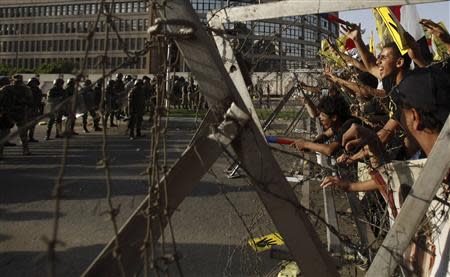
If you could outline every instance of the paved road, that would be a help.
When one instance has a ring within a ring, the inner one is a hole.
[[[42,238],[51,234],[54,205],[51,194],[60,166],[62,154],[62,139],[31,144],[32,157],[22,157],[20,147],[8,147],[5,152],[5,158],[0,164],[0,276],[46,276],[45,244]],[[173,217],[173,223],[177,245],[183,256],[181,263],[184,276],[242,276],[267,275],[277,262],[268,258],[268,253],[261,254],[257,263],[255,254],[245,246],[246,232],[239,218],[226,200],[213,176],[209,175],[204,177],[192,195],[185,200]],[[101,213],[106,210],[104,171],[96,166],[101,156],[102,139],[99,133],[80,134],[70,141],[68,161],[64,178],[64,198],[61,208],[62,214],[59,237],[65,244],[58,247],[57,276],[78,276],[112,237],[112,226]],[[115,205],[121,205],[118,221],[120,226],[143,199],[147,189],[144,172],[148,159],[148,139],[129,141],[125,135],[125,124],[110,130],[108,153],[111,160],[113,200]],[[229,161],[222,157],[213,168],[219,177],[224,190],[236,206],[247,223],[255,226],[254,233],[258,235],[272,233],[274,229],[264,211],[253,190],[244,179],[227,180],[222,173]],[[172,164],[186,147],[196,127],[193,119],[177,118],[171,121],[168,135],[168,158]],[[42,141],[45,126],[39,126],[36,137]],[[176,268],[171,265],[170,270],[172,276],[177,276]],[[144,134],[149,133],[148,127]]]

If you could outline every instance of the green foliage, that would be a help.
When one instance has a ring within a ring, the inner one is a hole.
[[[37,68],[34,72],[34,73],[39,74],[56,74],[63,73],[68,74],[73,73],[75,69],[75,65],[73,63],[67,62],[56,62],[58,63],[44,64],[42,65]]]
[[[22,68],[18,68],[16,71],[16,67],[11,65],[1,64],[0,65],[0,76],[10,76],[20,72],[21,73],[33,73],[33,71],[29,69]]]
[[[58,63],[44,64],[35,69],[17,68],[12,65],[0,64],[0,76],[10,76],[16,73],[25,73],[46,74],[58,74],[62,73],[65,74],[69,74],[74,73],[75,69],[75,64],[68,62],[56,62]]]

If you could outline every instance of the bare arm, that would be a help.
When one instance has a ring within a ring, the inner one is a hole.
[[[354,41],[355,44],[361,57],[365,67],[366,67],[368,73],[369,72],[370,73],[378,79],[380,79],[380,73],[378,67],[376,63],[376,57],[372,54],[368,48],[364,43],[361,36],[360,27],[355,25],[353,29],[343,27],[346,32],[346,36]]]
[[[387,95],[386,94],[384,90],[377,89],[363,84],[360,84],[346,80],[340,78],[331,73],[325,73],[333,82],[348,89],[352,94],[363,97],[369,97],[370,95],[383,97]]]
[[[293,144],[297,149],[301,151],[307,149],[305,150],[310,150],[312,151],[321,153],[327,156],[331,156],[340,146],[338,142],[333,142],[329,144],[314,143],[314,142],[298,139]]]
[[[361,182],[352,182],[348,180],[342,179],[336,176],[329,176],[324,179],[324,180],[320,186],[323,188],[329,187],[330,186],[334,186],[342,190],[350,192],[372,191],[378,189],[378,186],[375,181],[371,180],[369,180]]]

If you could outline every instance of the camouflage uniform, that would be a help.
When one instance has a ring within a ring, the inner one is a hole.
[[[11,127],[11,123],[16,124],[20,132],[20,138],[22,143],[23,153],[25,155],[29,155],[31,154],[28,147],[28,140],[26,124],[28,123],[28,113],[33,105],[33,96],[31,91],[23,82],[23,78],[21,75],[14,76],[14,84],[2,87],[0,93],[1,97],[0,106],[1,114],[6,116]],[[3,144],[0,147],[0,157],[3,153]]]
[[[47,107],[50,113],[50,117],[47,126],[47,131],[46,135],[45,140],[50,140],[51,131],[54,124],[56,121],[56,133],[55,138],[62,138],[62,118],[65,111],[64,107],[59,105],[64,101],[66,97],[65,91],[63,88],[64,80],[60,79],[56,79],[53,86],[48,93],[47,100]]]
[[[67,116],[67,120],[65,128],[65,131],[66,135],[77,135],[79,134],[74,131],[74,129],[76,122],[76,106],[74,110],[72,107],[73,103],[73,97],[76,93],[76,83],[74,78],[69,78],[71,79],[68,79],[65,91],[65,98],[69,98],[72,99],[67,102],[66,110],[65,111]],[[77,98],[75,101],[78,100]]]
[[[82,88],[80,93],[84,101],[84,105],[86,110],[83,114],[82,118],[83,120],[83,128],[86,133],[88,133],[89,132],[87,128],[87,122],[88,114],[90,114],[93,120],[94,125],[94,129],[95,131],[99,131],[103,130],[99,127],[99,118],[96,112],[96,97],[94,89],[92,89],[92,83],[90,80],[86,80],[84,84],[84,87]]]
[[[29,87],[32,93],[33,97],[33,105],[30,110],[29,117],[30,115],[30,119],[33,119],[43,113],[43,108],[42,103],[43,95],[42,91],[39,87],[40,83],[38,79],[36,78],[31,78],[28,82],[27,86]],[[29,143],[30,142],[36,142],[38,141],[34,138],[34,134],[36,123],[34,123],[30,128],[28,132]]]
[[[130,114],[130,118],[128,126],[129,131],[130,139],[134,139],[135,135],[135,129],[137,136],[142,136],[141,132],[141,128],[143,119],[143,116],[145,112],[145,93],[143,88],[143,84],[142,80],[136,80],[134,88],[130,92],[128,96],[128,109]]]

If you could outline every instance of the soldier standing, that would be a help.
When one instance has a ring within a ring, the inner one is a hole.
[[[116,73],[116,79],[114,85],[114,90],[115,100],[113,104],[114,104],[114,113],[116,117],[117,121],[118,120],[124,117],[124,113],[125,114],[123,110],[125,105],[126,105],[127,96],[127,92],[125,90],[125,85],[123,81],[123,75],[122,73],[118,73],[117,75]]]
[[[39,88],[40,82],[36,77],[32,77],[34,78],[29,79],[27,85],[30,89],[32,93],[33,97],[33,104],[30,110],[29,116],[31,120],[32,119],[42,114],[42,104],[43,94],[41,89]],[[28,133],[29,142],[37,142],[39,141],[34,138],[34,135],[36,123],[35,123],[29,128]]]
[[[115,91],[114,87],[115,81],[113,80],[109,80],[105,91],[105,99],[104,103],[105,107],[105,122],[106,122],[104,127],[106,127],[108,119],[110,119],[110,127],[117,127],[117,126],[114,122],[114,109],[115,105],[114,103],[116,98],[115,95]]]
[[[189,78],[189,83],[187,87],[188,94],[189,108],[189,109],[194,110],[196,109],[197,102],[198,100],[196,94],[196,87],[194,83],[194,81],[192,77]]]
[[[67,136],[75,135],[79,135],[74,130],[75,125],[76,121],[76,106],[74,110],[73,108],[72,110],[72,101],[74,101],[73,97],[76,93],[76,83],[74,78],[69,78],[67,81],[65,92],[65,97],[71,99],[67,104],[66,110],[67,120],[65,128],[65,132]]]
[[[83,129],[86,133],[90,133],[89,132],[87,128],[87,124],[88,114],[90,114],[93,120],[94,126],[94,131],[102,131],[102,130],[99,126],[99,118],[97,114],[96,113],[96,108],[95,110],[96,105],[95,92],[92,88],[92,82],[88,79],[84,81],[84,86],[81,90],[81,95],[84,101],[85,106],[86,110],[83,114],[82,118],[83,120]]]
[[[2,97],[2,107],[3,113],[7,114],[10,120],[18,126],[23,151],[23,155],[31,155],[28,146],[28,138],[26,125],[28,120],[28,113],[33,105],[33,98],[31,90],[24,84],[22,75],[15,75],[13,78],[13,84],[11,85],[4,86],[1,93]],[[0,155],[2,155],[3,146],[0,151]]]
[[[47,105],[50,112],[50,117],[47,126],[47,131],[46,135],[45,140],[50,140],[51,131],[53,126],[56,120],[56,133],[55,138],[62,138],[62,117],[64,113],[64,107],[59,106],[65,98],[65,92],[63,88],[64,83],[64,79],[59,78],[53,81],[53,86],[48,93],[47,101]]]
[[[9,77],[2,77],[0,80],[0,159],[4,158],[3,157],[3,150],[4,146],[7,146],[8,141],[3,143],[2,140],[8,136],[10,132],[10,129],[14,126],[14,122],[12,120],[10,116],[9,109],[12,104],[12,99],[13,99],[11,90],[7,90],[6,88],[10,83]]]
[[[130,92],[128,96],[128,109],[130,114],[130,118],[128,126],[129,134],[130,139],[133,140],[135,137],[135,129],[136,131],[136,137],[141,137],[142,136],[141,132],[141,128],[143,119],[143,116],[145,112],[145,93],[143,87],[143,81],[139,79],[135,81],[135,86]]]
[[[7,113],[6,112],[2,114],[2,107],[0,107],[0,140],[4,137],[8,136],[10,132],[10,130],[13,126],[14,124]],[[10,83],[10,78],[5,76],[4,77],[0,77],[0,89],[5,86],[9,85]],[[7,141],[2,145],[5,146],[16,146],[16,144],[9,141]],[[2,97],[6,97],[6,95],[0,95],[0,99]],[[8,109],[8,106],[3,107]]]

